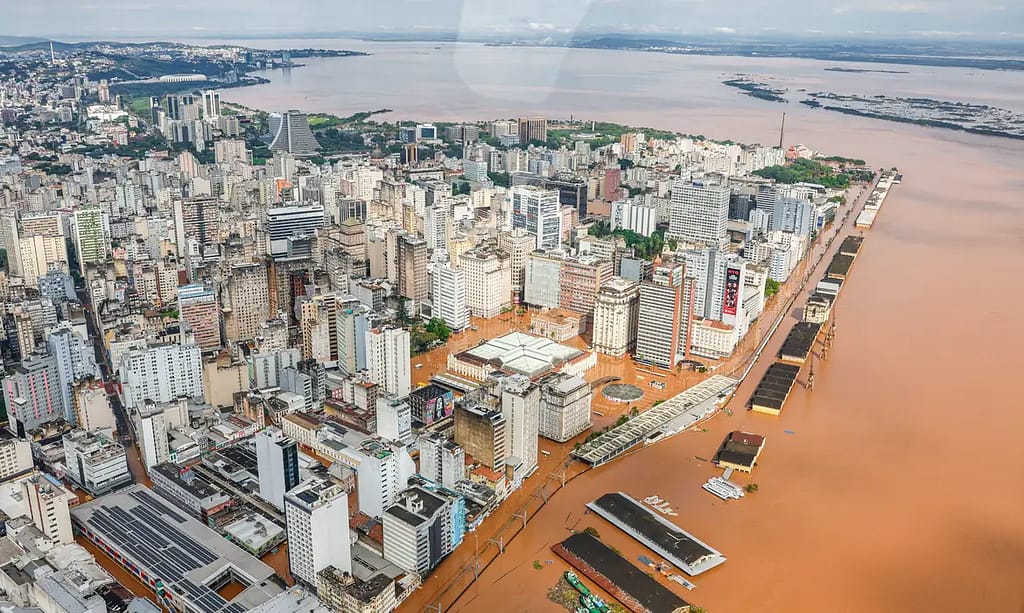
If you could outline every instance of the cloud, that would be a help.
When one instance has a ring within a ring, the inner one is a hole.
[[[860,2],[862,3],[840,5],[833,9],[833,13],[840,14],[858,12],[901,13],[912,13],[921,14],[935,12],[943,9],[935,4],[923,2],[912,2],[896,3]]]
[[[733,34],[737,32],[736,28],[725,26],[720,26],[713,29],[717,32],[727,34]]]

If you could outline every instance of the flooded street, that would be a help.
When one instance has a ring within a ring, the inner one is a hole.
[[[659,579],[684,598],[711,611],[913,611],[956,610],[1019,613],[1024,605],[1024,492],[1019,488],[1024,419],[1018,384],[1024,328],[1019,315],[1024,293],[1018,266],[1024,252],[1024,142],[885,122],[753,100],[720,86],[718,75],[728,72],[777,73],[801,83],[844,80],[844,92],[883,91],[890,95],[968,91],[971,99],[1020,106],[1020,74],[912,68],[910,77],[824,73],[827,62],[680,57],[577,50],[567,52],[549,94],[527,102],[512,94],[522,76],[476,89],[476,96],[443,87],[458,61],[423,58],[403,69],[397,58],[413,52],[408,44],[399,52],[355,60],[392,66],[375,81],[362,67],[354,76],[361,90],[349,98],[345,87],[325,85],[327,68],[296,69],[288,81],[226,93],[225,98],[261,108],[301,108],[342,114],[387,106],[403,118],[476,119],[544,112],[684,131],[745,142],[776,142],[780,112],[788,112],[786,143],[867,160],[872,166],[898,166],[906,177],[890,194],[837,302],[838,336],[827,361],[817,363],[814,392],[797,385],[780,417],[752,414],[743,407],[774,352],[771,346],[730,405],[733,415],[720,414],[705,425],[707,432],[687,432],[582,475],[556,493],[451,609],[457,611],[557,611],[544,595],[567,567],[548,549],[576,529],[592,526],[632,562],[651,553],[605,521],[584,514],[584,504],[607,492],[621,490],[641,499],[655,493],[680,509],[675,523],[724,553],[727,563],[693,579],[693,592]],[[752,476],[733,475],[738,483],[757,482],[760,491],[726,504],[699,487],[718,470],[695,457],[710,458],[726,433],[738,429],[764,434],[768,441]],[[493,524],[504,524],[560,460],[545,456],[545,464],[478,533],[481,548]],[[565,52],[493,48],[480,51],[480,62],[504,66]],[[460,549],[421,588],[425,593],[468,560]],[[402,89],[381,85],[397,71],[409,77]],[[611,375],[626,367],[603,359],[597,368]],[[422,599],[413,598],[401,611],[423,611]],[[642,408],[659,397],[646,385]],[[420,97],[406,95],[430,78]],[[362,89],[375,91],[374,103],[363,99]],[[470,534],[461,550],[475,546]]]

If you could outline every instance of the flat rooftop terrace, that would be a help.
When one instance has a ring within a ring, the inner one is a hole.
[[[675,565],[691,576],[702,573],[725,562],[726,558],[719,552],[663,518],[631,497],[621,492],[609,493],[586,505],[590,509]]]
[[[189,610],[201,613],[243,613],[269,600],[282,591],[279,585],[270,579],[274,573],[272,568],[228,541],[198,521],[172,508],[171,504],[141,485],[135,485],[118,492],[101,497],[72,509],[71,514],[78,529],[120,563],[129,569],[136,568],[141,578],[154,590],[159,581],[164,589],[189,605]],[[229,602],[217,593],[216,589],[225,582],[225,575],[245,584],[246,588]]]
[[[553,546],[552,550],[588,578],[592,580],[614,596],[632,611],[649,611],[661,613],[689,612],[690,604],[661,585],[644,571],[632,564],[596,538],[586,533],[580,532]]]
[[[663,427],[670,422],[687,414],[689,423],[693,423],[704,416],[715,407],[721,396],[725,394],[737,384],[737,380],[721,375],[714,376],[645,411],[625,423],[610,430],[592,440],[573,452],[573,456],[594,466],[607,462],[642,441],[650,434]]]

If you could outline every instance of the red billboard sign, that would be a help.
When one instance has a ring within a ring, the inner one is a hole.
[[[727,268],[726,274],[723,307],[722,312],[726,315],[736,315],[738,302],[740,298],[739,296],[741,279],[741,270],[733,268]]]

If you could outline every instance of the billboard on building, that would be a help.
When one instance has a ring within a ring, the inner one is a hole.
[[[725,286],[725,290],[722,313],[726,315],[731,315],[735,316],[737,312],[737,306],[740,298],[741,270],[729,267],[726,271]]]
[[[452,415],[454,408],[454,396],[451,391],[448,391],[436,397],[429,400],[425,403],[423,415],[426,424],[429,425]]]

